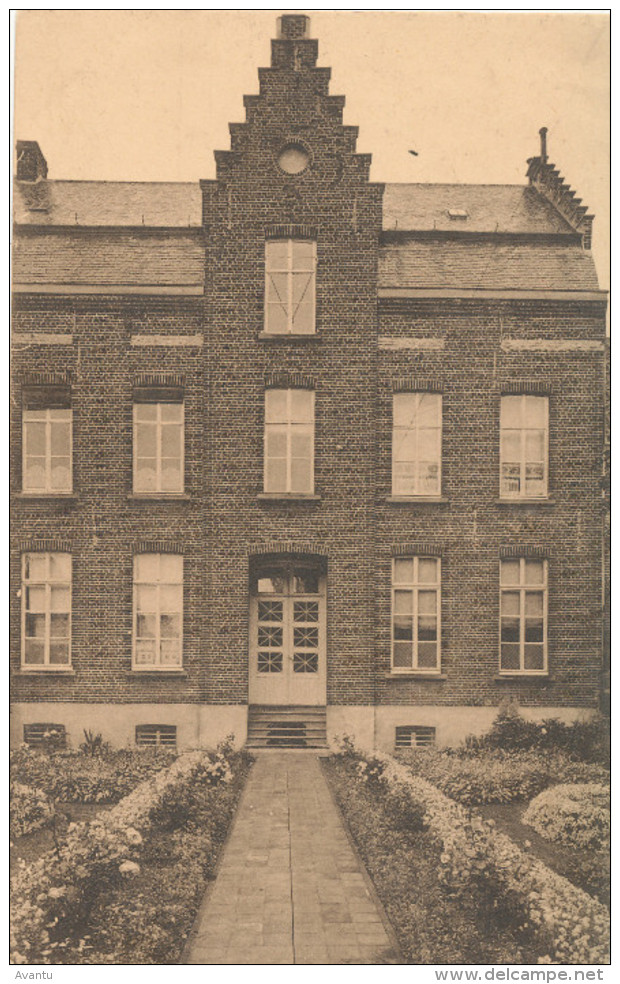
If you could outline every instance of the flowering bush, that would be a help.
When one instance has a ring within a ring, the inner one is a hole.
[[[609,914],[602,904],[521,850],[507,837],[497,832],[492,821],[486,821],[450,800],[433,785],[389,756],[374,752],[367,756],[359,754],[360,759],[383,764],[381,779],[391,789],[407,794],[414,803],[424,805],[426,823],[442,844],[440,880],[451,895],[475,895],[482,908],[493,909],[503,918],[514,921],[521,931],[532,937],[541,953],[539,963],[603,963],[609,960]]]
[[[461,754],[459,750],[425,748],[398,752],[397,759],[409,766],[414,773],[430,781],[449,797],[464,805],[478,805],[531,799],[548,786],[560,782],[608,782],[609,774],[600,766],[574,761],[561,753],[549,753],[543,757],[539,752],[508,752],[500,750],[482,751],[475,755]]]
[[[54,816],[54,807],[52,802],[41,789],[36,788],[15,782],[10,782],[10,833],[11,839],[27,834],[46,826],[51,822]]]
[[[83,922],[98,895],[139,872],[139,862],[145,835],[157,821],[165,804],[182,798],[185,790],[203,784],[210,787],[230,782],[230,765],[222,753],[213,754],[197,751],[182,755],[167,769],[144,781],[109,812],[89,823],[70,824],[65,841],[59,847],[31,864],[21,862],[12,883],[12,916],[11,957],[13,963],[53,963],[54,952],[69,946],[68,938]]]
[[[594,783],[555,785],[532,800],[523,817],[523,822],[530,825],[542,836],[551,841],[579,848],[608,849],[610,841],[610,792],[609,787]]]

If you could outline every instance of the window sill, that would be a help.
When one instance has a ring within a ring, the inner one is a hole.
[[[147,669],[133,669],[129,671],[126,671],[125,676],[128,678],[151,677],[169,677],[186,678],[188,675],[187,671],[183,669],[167,669],[149,668]]]
[[[556,504],[554,500],[548,497],[530,498],[523,497],[523,498],[500,497],[496,500],[496,504],[501,505],[532,506],[540,505],[545,506],[553,506]]]
[[[191,496],[187,493],[176,493],[154,492],[139,492],[135,493],[129,493],[126,498],[130,501],[137,501],[144,500],[151,501],[155,500],[170,501],[191,501]]]
[[[73,668],[51,667],[40,666],[36,667],[22,667],[14,672],[16,676],[45,675],[52,675],[75,676],[76,672]]]
[[[22,500],[50,500],[54,501],[58,500],[63,501],[74,501],[78,499],[78,494],[75,492],[47,492],[43,491],[39,492],[23,492],[16,493],[15,498]]]
[[[317,341],[322,337],[316,333],[280,333],[260,332],[257,337],[262,341]]]
[[[535,680],[552,680],[548,672],[549,671],[540,672],[532,671],[514,672],[510,672],[501,672],[494,677],[495,682],[496,681]]]
[[[385,674],[385,678],[391,680],[402,679],[437,680],[441,681],[447,679],[447,675],[439,672],[426,672],[424,671],[406,670],[404,671],[393,671]]]
[[[440,496],[419,496],[393,495],[385,496],[385,502],[392,504],[437,504],[446,503],[449,501],[446,497]]]
[[[259,501],[306,502],[317,502],[321,501],[321,496],[313,494],[293,493],[261,493],[256,496]]]

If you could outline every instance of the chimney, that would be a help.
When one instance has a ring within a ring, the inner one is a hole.
[[[310,38],[310,18],[305,15],[290,14],[281,16],[277,18],[277,38],[280,40],[301,40]]]
[[[34,141],[22,141],[18,140],[16,146],[16,154],[17,158],[16,171],[16,177],[18,181],[35,182],[47,178],[48,169],[47,162],[39,146],[38,142]]]
[[[547,127],[543,127],[539,129],[540,141],[540,158],[543,164],[546,164],[548,161],[547,148],[547,142],[546,140],[548,129]]]

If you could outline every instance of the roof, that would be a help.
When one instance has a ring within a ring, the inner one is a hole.
[[[13,263],[13,277],[15,284],[25,285],[46,284],[80,285],[171,286],[204,285],[204,246],[201,236],[194,231],[182,233],[164,234],[119,231],[99,232],[95,235],[85,230],[62,232],[45,231],[38,235],[15,235],[14,240]]]
[[[15,219],[18,224],[45,226],[67,225],[96,226],[201,227],[201,191],[198,183],[170,183],[47,180],[36,182],[16,182],[15,201]],[[519,234],[574,234],[572,229],[548,201],[532,187],[518,185],[400,184],[386,184],[384,193],[383,230],[473,232],[497,232]],[[464,212],[467,217],[450,218],[449,210]]]
[[[48,180],[35,182],[16,182],[14,201],[15,221],[19,224],[42,226],[144,226],[153,228],[162,227],[201,227],[202,193],[198,183],[79,181]]]
[[[592,255],[577,244],[555,244],[509,243],[490,240],[485,241],[442,239],[411,239],[406,242],[384,244],[380,250],[378,288],[464,288],[546,290],[594,290],[599,288]]]
[[[560,290],[595,290],[598,286],[592,255],[582,249],[570,226],[534,188],[515,185],[387,185],[384,197],[384,230],[399,233],[381,247],[379,288],[462,288]],[[202,206],[200,184],[68,181],[16,182],[15,206],[17,226],[30,227],[29,234],[15,234],[14,282],[22,286],[42,284],[145,287],[201,287],[204,283],[204,246],[200,235]]]
[[[520,185],[411,184],[386,184],[383,201],[383,231],[396,230],[427,231],[442,230],[457,234],[461,232],[529,234],[559,234],[574,235],[574,231],[549,202],[532,187]],[[467,217],[450,218],[449,211],[465,212]]]

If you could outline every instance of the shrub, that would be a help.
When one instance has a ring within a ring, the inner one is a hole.
[[[610,840],[610,791],[608,787],[593,783],[557,785],[545,791],[532,800],[523,817],[523,822],[530,825],[542,836],[548,840],[577,848],[608,849]]]
[[[556,719],[547,719],[540,723],[526,720],[520,715],[517,706],[510,703],[501,709],[489,732],[479,737],[469,736],[464,744],[468,750],[502,749],[506,751],[521,751],[535,749],[546,752],[561,751],[581,761],[597,763],[609,769],[610,755],[610,734],[609,721],[601,716],[587,721],[577,721],[567,724]]]
[[[110,744],[103,740],[101,733],[94,734],[90,729],[83,729],[84,736],[85,740],[79,746],[81,752],[86,755],[99,756],[110,752]]]
[[[10,837],[14,839],[49,825],[52,821],[54,816],[54,807],[53,803],[42,790],[11,781],[10,786]]]
[[[57,751],[50,753],[24,745],[11,754],[11,775],[16,781],[39,788],[52,798],[68,802],[95,803],[115,803],[130,792],[136,785],[172,763],[175,757],[175,753],[158,749],[123,750],[107,752],[103,748],[100,755],[73,751]]]

